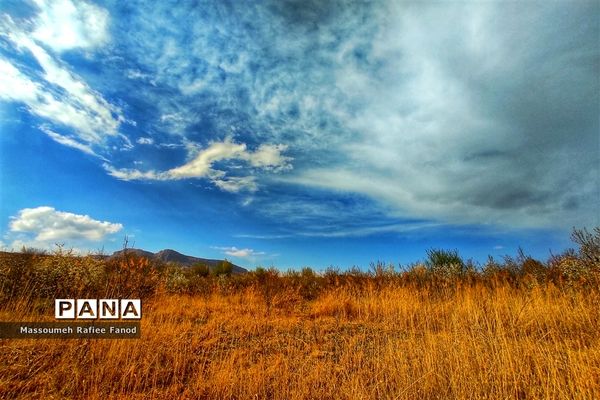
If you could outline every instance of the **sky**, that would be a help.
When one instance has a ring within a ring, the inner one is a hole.
[[[519,246],[541,260],[572,245],[568,239],[572,228],[600,226],[600,4],[596,1],[502,2],[297,1],[142,1],[2,0],[0,6],[0,246],[6,250],[26,248],[54,249],[57,244],[82,252],[119,250],[127,236],[130,245],[152,251],[170,248],[193,256],[228,259],[243,266],[367,268],[370,262],[410,263],[422,260],[428,248],[457,249],[462,256],[479,261],[516,252]]]

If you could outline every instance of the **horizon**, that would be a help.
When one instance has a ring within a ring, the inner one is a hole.
[[[124,238],[122,248],[108,252],[103,248],[83,251],[67,247],[62,243],[55,243],[54,248],[37,248],[24,246],[20,249],[12,249],[2,248],[0,252],[16,254],[36,254],[46,256],[62,256],[66,255],[77,257],[112,257],[128,251],[148,253],[154,256],[164,252],[173,252],[180,256],[209,261],[225,261],[230,262],[235,266],[243,268],[248,272],[256,270],[260,268],[265,269],[275,268],[281,272],[292,271],[298,272],[307,268],[318,274],[324,273],[332,269],[336,271],[347,272],[353,271],[357,268],[361,271],[372,271],[375,266],[398,268],[400,272],[408,268],[408,270],[418,266],[426,265],[430,259],[428,251],[456,252],[457,256],[467,265],[475,267],[479,271],[484,269],[492,256],[493,262],[505,262],[507,258],[512,259],[523,257],[531,257],[535,260],[544,263],[551,262],[552,258],[562,255],[549,249],[547,257],[540,257],[536,258],[519,246],[514,254],[506,253],[495,257],[489,254],[485,260],[478,260],[461,253],[457,249],[428,247],[421,258],[407,262],[394,262],[382,260],[372,260],[363,266],[349,265],[342,268],[334,264],[324,267],[318,268],[308,265],[301,265],[291,266],[286,269],[272,265],[264,265],[258,264],[253,266],[243,265],[232,261],[232,257],[208,258],[193,254],[186,254],[172,248],[163,248],[159,250],[150,250],[135,246],[135,242],[129,245],[128,238]],[[577,251],[577,246],[570,246],[563,249],[566,253],[570,251]],[[187,264],[181,264],[177,261],[167,261],[167,263],[173,262],[182,266],[191,266]],[[589,233],[585,227],[578,232]],[[572,245],[576,243],[571,239]]]
[[[80,251],[120,251],[125,236],[138,248],[154,253],[166,248],[195,257],[229,260],[240,267],[315,268],[367,268],[372,261],[405,265],[425,259],[427,248],[456,249],[463,258],[479,261],[516,254],[519,247],[540,261],[571,246],[571,229],[600,227],[600,74],[600,2],[543,3],[454,3],[262,2],[252,5],[182,2],[6,1],[0,6],[0,250],[19,250],[22,246],[52,250],[57,242]]]

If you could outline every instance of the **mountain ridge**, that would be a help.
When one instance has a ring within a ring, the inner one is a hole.
[[[220,259],[209,259],[186,255],[172,249],[164,249],[155,253],[141,249],[133,248],[129,248],[116,251],[108,258],[113,258],[121,256],[126,252],[135,254],[141,257],[147,258],[151,260],[159,261],[165,263],[174,263],[182,266],[187,267],[200,263],[208,266],[211,270],[224,261]],[[232,263],[232,273],[245,273],[249,271],[245,268],[241,267]]]

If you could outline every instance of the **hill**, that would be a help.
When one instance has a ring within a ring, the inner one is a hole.
[[[132,249],[120,250],[115,252],[109,257],[111,258],[121,256],[124,252],[133,253],[139,256],[164,263],[172,263],[187,267],[200,263],[208,266],[211,270],[225,260],[200,258],[183,254],[171,249],[165,249],[155,253],[139,249],[130,248]],[[245,268],[232,264],[233,266],[232,273],[244,273],[249,272]]]

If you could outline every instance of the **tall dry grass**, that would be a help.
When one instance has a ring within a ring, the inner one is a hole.
[[[598,247],[588,250],[570,251],[542,263],[523,255],[474,270],[459,261],[449,266],[421,264],[402,272],[377,264],[369,274],[358,271],[317,273],[307,270],[285,274],[263,269],[241,276],[197,276],[185,270],[151,266],[145,260],[127,259],[108,263],[65,256],[0,256],[0,321],[37,321],[53,319],[52,293],[58,292],[63,296],[99,296],[123,292],[144,297],[141,339],[0,340],[0,399],[50,399],[600,399],[600,300]]]
[[[390,286],[353,291],[351,287],[332,288],[322,292],[314,301],[298,300],[291,292],[288,300],[278,299],[275,306],[268,307],[263,294],[253,288],[226,294],[215,293],[205,297],[184,295],[158,295],[146,301],[142,323],[142,338],[135,340],[0,340],[0,398],[81,399],[174,399],[178,398],[251,399],[594,399],[600,398],[600,295],[598,291],[563,290],[551,285],[517,289],[506,284],[492,288],[475,283],[449,293],[437,293],[426,288]],[[25,304],[0,311],[0,320],[39,319]]]

